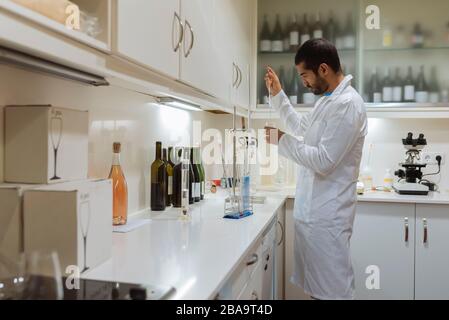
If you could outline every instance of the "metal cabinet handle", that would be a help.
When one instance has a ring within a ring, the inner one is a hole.
[[[252,259],[245,264],[248,266],[249,266],[253,265],[258,262],[258,256],[257,254],[253,254],[252,257]]]
[[[238,72],[236,64],[233,61],[233,88],[236,88],[236,85],[238,81]]]
[[[281,229],[281,238],[277,245],[278,246],[280,246],[284,241],[284,236],[285,236],[284,232],[284,228],[281,222],[279,221],[277,221]]]
[[[259,299],[258,295],[256,291],[253,291],[252,294],[252,300],[259,300]]]
[[[426,244],[428,243],[428,230],[427,219],[425,218],[423,218],[423,226],[424,230],[423,237],[423,243]]]
[[[193,29],[188,21],[189,20],[185,20],[185,24],[186,28],[185,27],[184,32],[187,28],[187,26],[189,30],[191,35],[191,40],[189,48],[186,51],[185,45],[185,41],[187,37],[184,37],[184,50],[185,52],[184,57],[187,58],[190,54],[194,44],[194,40],[195,41]]]
[[[239,88],[242,82],[242,78],[243,78],[241,69],[240,68],[237,64],[236,66],[238,71],[239,78],[237,86],[237,88]]]
[[[404,218],[405,234],[405,242],[408,243],[409,239],[409,218],[407,217],[405,218]]]
[[[178,12],[174,12],[174,16],[172,26],[172,40],[173,48],[174,52],[177,52],[179,49],[181,45],[184,35],[184,28],[181,19],[177,13]],[[178,26],[180,27],[180,31],[177,43],[174,43],[175,35],[175,22],[178,22]]]

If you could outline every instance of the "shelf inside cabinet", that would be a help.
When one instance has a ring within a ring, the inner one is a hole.
[[[447,46],[442,46],[422,47],[412,47],[396,48],[392,47],[374,48],[365,48],[364,51],[367,52],[379,53],[380,52],[397,52],[395,51],[402,52],[407,52],[414,51],[419,52],[423,51],[444,50],[449,50],[449,45]]]
[[[77,5],[80,11],[80,18],[81,30],[73,30],[67,27],[60,21],[65,17],[61,17],[61,12],[55,10],[50,14],[46,15],[44,13],[38,12],[21,4],[8,0],[5,1],[0,1],[0,8],[27,20],[42,26],[50,30],[73,39],[91,47],[104,51],[110,51],[111,42],[110,38],[111,26],[111,0],[101,0],[97,1],[83,0],[72,0],[71,3]],[[51,15],[56,16],[54,15],[59,14],[59,20],[50,18]],[[94,32],[92,26],[98,26],[97,32]],[[54,0],[56,4],[60,0]],[[89,36],[88,31],[91,32]],[[51,11],[53,9],[47,9]]]

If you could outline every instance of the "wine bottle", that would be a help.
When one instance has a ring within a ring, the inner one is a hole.
[[[416,23],[414,26],[413,30],[412,39],[412,47],[416,48],[420,48],[423,47],[424,43],[424,34],[421,28],[421,27],[420,23]]]
[[[292,15],[293,17],[289,32],[289,41],[290,51],[295,52],[297,51],[300,43],[300,38],[298,21],[296,13],[295,15]]]
[[[173,207],[177,208],[181,208],[182,206],[182,161],[178,161],[174,166],[173,171],[173,188],[172,201]],[[182,155],[182,149],[178,149],[178,159],[181,159]]]
[[[306,41],[310,40],[310,27],[309,27],[307,14],[304,14],[303,23],[301,27],[301,37],[300,35],[301,45],[303,45]]]
[[[165,162],[166,166],[167,181],[166,186],[166,207],[167,207],[171,206],[172,202],[173,184],[173,167],[171,163],[169,163],[167,156],[167,149],[163,147],[163,161]]]
[[[200,200],[200,177],[196,163],[195,164],[194,148],[190,148],[190,160],[193,173],[193,182],[192,191],[194,202],[199,202]]]
[[[291,22],[289,21],[288,21],[287,22],[284,29],[283,38],[283,51],[286,52],[290,51],[290,26]]]
[[[372,72],[372,74],[370,82],[370,100],[374,103],[381,103],[382,101],[382,90],[376,68],[374,68]]]
[[[335,45],[336,43],[336,32],[338,27],[334,20],[333,12],[331,10],[330,14],[329,19],[324,28],[324,38],[331,42]]]
[[[418,103],[427,103],[429,100],[429,94],[427,84],[425,80],[424,70],[424,66],[420,66],[420,72],[419,72],[416,84],[415,93],[415,101]]]
[[[297,72],[296,67],[293,67],[292,70],[292,78],[290,83],[289,92],[289,99],[292,105],[298,104],[299,84],[299,78]]]
[[[412,67],[410,66],[409,65],[407,75],[404,81],[404,101],[407,102],[414,102],[415,100],[415,83],[413,77],[412,71]]]
[[[161,211],[165,210],[166,206],[166,194],[167,172],[166,165],[162,158],[162,143],[158,141],[156,144],[156,156],[154,161],[151,166],[151,210],[157,211]]]
[[[383,81],[382,88],[382,101],[385,102],[392,102],[393,100],[393,82],[390,76],[390,70],[388,67],[385,72],[385,77]]]
[[[319,11],[316,15],[316,18],[313,30],[313,37],[314,39],[318,39],[323,38],[323,28],[321,22],[320,15]]]
[[[128,196],[127,183],[123,171],[121,167],[120,160],[121,144],[117,142],[113,142],[113,156],[111,169],[109,175],[109,179],[112,179],[113,197],[113,225],[122,225],[126,224],[127,220],[128,200]]]
[[[203,164],[202,157],[201,149],[199,148],[198,147],[199,159],[199,166],[201,173],[202,177],[201,186],[201,200],[203,200],[206,192],[206,180],[205,169]]]
[[[271,34],[267,15],[265,15],[260,36],[260,44],[259,44],[261,53],[262,52],[270,52],[272,47],[271,38]]]
[[[275,27],[273,32],[272,41],[272,52],[282,52],[283,50],[283,34],[280,20],[280,16],[278,13],[276,16],[276,20]]]
[[[191,160],[192,153],[190,148],[186,148],[185,147],[184,152],[188,154],[186,154],[186,159],[189,159],[189,204],[193,204],[195,201],[195,191],[196,187],[195,182],[195,177]]]
[[[403,99],[403,85],[402,80],[400,74],[400,68],[398,67],[397,66],[396,71],[395,78],[393,82],[393,101],[396,102],[401,102]]]
[[[352,14],[348,12],[347,22],[346,27],[344,33],[344,48],[349,49],[354,49],[355,47],[355,34]]]
[[[429,97],[429,102],[433,103],[437,103],[440,102],[440,98],[439,94],[440,92],[440,88],[438,83],[436,71],[436,67],[432,67],[431,71],[431,75],[429,85],[429,92],[430,90]]]

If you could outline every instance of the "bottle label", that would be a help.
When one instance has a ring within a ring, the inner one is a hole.
[[[168,195],[172,195],[173,194],[172,189],[173,191],[173,178],[174,177],[170,176],[168,178]]]
[[[291,32],[290,33],[290,46],[298,46],[299,44],[299,32],[297,31],[293,31]]]
[[[400,87],[394,87],[393,90],[393,101],[396,102],[401,102],[402,100],[402,87],[398,86]]]
[[[283,41],[279,40],[274,40],[276,41],[272,41],[272,45],[271,50],[273,52],[282,52],[283,50]]]
[[[318,39],[323,38],[323,31],[321,30],[314,30],[313,34],[313,38]]]
[[[373,103],[381,103],[382,101],[382,93],[380,92],[374,92],[373,95]]]
[[[427,103],[429,100],[429,96],[427,91],[416,91],[415,94],[415,98],[416,102],[421,103]]]
[[[271,51],[271,45],[272,47],[271,40],[261,40],[260,43],[260,50],[263,52],[267,52]]]
[[[306,41],[310,40],[310,35],[308,34],[302,34],[301,37],[301,45],[305,43]]]
[[[406,85],[404,88],[404,100],[409,101],[413,101],[415,98],[415,89],[414,85]]]
[[[297,104],[298,103],[297,100],[297,96],[295,95],[293,96],[289,96],[290,103],[293,105]]]
[[[306,104],[314,104],[315,102],[315,96],[314,94],[310,92],[311,93],[304,93],[303,96],[303,103]]]
[[[195,183],[195,196],[196,198],[200,197],[201,193],[200,188],[201,188],[200,183]]]
[[[192,197],[196,197],[195,196],[196,192],[195,194],[196,185],[193,181],[191,184],[191,191]]]
[[[201,185],[202,189],[201,194],[203,194],[203,196],[206,192],[205,186],[205,182],[203,182],[205,181],[201,182]]]
[[[383,90],[382,94],[382,98],[384,102],[391,102],[393,99],[393,88],[391,87],[384,87]]]

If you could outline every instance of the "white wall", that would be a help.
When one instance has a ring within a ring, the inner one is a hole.
[[[112,142],[117,141],[122,142],[122,165],[127,179],[129,190],[129,212],[135,212],[144,209],[149,206],[150,197],[149,180],[149,167],[155,156],[155,141],[162,141],[164,147],[171,145],[191,145],[190,137],[192,129],[192,120],[200,120],[203,128],[214,127],[223,128],[232,123],[230,115],[217,115],[206,112],[187,111],[166,107],[158,106],[149,102],[152,98],[115,87],[101,87],[97,88],[33,73],[10,67],[0,66],[0,106],[15,104],[48,104],[90,111],[89,162],[89,177],[107,177],[110,169],[112,153]],[[3,181],[3,143],[0,143],[0,181]],[[0,141],[3,141],[3,113],[0,111]],[[216,170],[212,167],[208,167],[206,173],[211,179]]]

